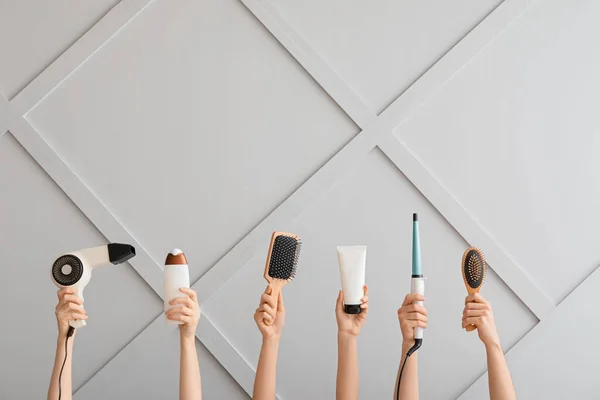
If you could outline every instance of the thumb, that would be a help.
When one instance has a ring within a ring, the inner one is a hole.
[[[273,289],[272,288],[271,284],[268,284],[267,288],[266,288],[264,293],[269,295],[271,294]]]
[[[344,299],[343,292],[344,291],[340,290],[337,298],[336,305],[336,310],[342,310],[343,308],[343,301]]]
[[[278,300],[277,311],[280,312],[284,312],[285,310],[283,300],[283,296],[281,291],[280,291],[278,296]]]

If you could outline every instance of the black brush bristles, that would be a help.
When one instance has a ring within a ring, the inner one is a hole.
[[[485,264],[485,260],[482,252],[478,249],[474,248],[470,248],[465,253],[463,257],[463,274],[466,284],[473,289],[479,288],[484,283],[486,269]]]
[[[279,235],[274,240],[269,263],[268,274],[272,279],[291,280],[295,277],[299,255],[302,245],[301,241],[293,237],[283,235]]]

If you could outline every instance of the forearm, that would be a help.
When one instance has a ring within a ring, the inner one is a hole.
[[[403,343],[402,348],[402,353],[394,390],[394,400],[419,400],[418,371],[418,351],[413,353],[408,359],[402,371],[402,378],[400,382],[399,393],[398,392],[398,382],[403,363],[405,362],[406,355],[412,346],[410,343]]]
[[[516,396],[510,374],[501,346],[498,344],[486,345],[490,399],[491,400],[515,400]]]
[[[180,344],[180,385],[179,390],[180,396],[180,400],[201,400],[201,380],[199,364],[195,344],[195,337],[189,338],[181,337]]]
[[[276,371],[278,352],[279,338],[272,338],[268,339],[263,339],[256,374],[253,393],[253,400],[274,400],[276,395]]]
[[[338,332],[338,365],[336,385],[336,400],[354,400],[358,399],[358,391],[359,387],[358,380],[358,361],[356,341],[356,337],[351,335]]]
[[[66,335],[58,335],[54,365],[49,386],[47,400],[58,400],[59,396],[59,374],[62,388],[61,395],[61,400],[72,400],[72,357],[74,336],[69,337],[65,348]],[[60,376],[60,372],[63,365],[64,361],[64,367]],[[65,362],[65,351],[67,352],[67,357]]]

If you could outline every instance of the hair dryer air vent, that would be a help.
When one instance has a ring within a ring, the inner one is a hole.
[[[52,276],[57,283],[63,286],[71,286],[77,283],[81,278],[83,274],[83,265],[81,261],[78,257],[69,254],[59,257],[54,263],[52,269]]]

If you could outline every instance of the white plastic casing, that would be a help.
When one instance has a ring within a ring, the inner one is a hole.
[[[181,288],[190,288],[189,268],[187,264],[175,264],[171,265],[165,265],[163,275],[164,310],[165,312],[174,307],[168,303],[175,298],[182,297],[186,297],[187,295],[179,290]],[[173,321],[166,319],[167,323],[178,325],[183,323],[179,321]],[[171,253],[175,255],[179,254],[174,251]]]
[[[416,293],[420,294],[424,296],[425,292],[425,278],[419,277],[412,277],[411,280],[411,293]],[[415,327],[414,330],[415,339],[423,339],[423,328],[419,327]],[[413,303],[423,305],[423,301],[418,301]]]
[[[111,264],[107,245],[101,246],[85,249],[70,253],[69,254],[79,258],[82,264],[83,270],[82,275],[78,282],[71,286],[64,286],[59,284],[53,280],[57,287],[69,287],[75,290],[78,296],[82,301],[84,300],[83,291],[91,279],[93,269],[102,265]],[[86,326],[86,320],[73,320],[68,324],[76,329]]]

